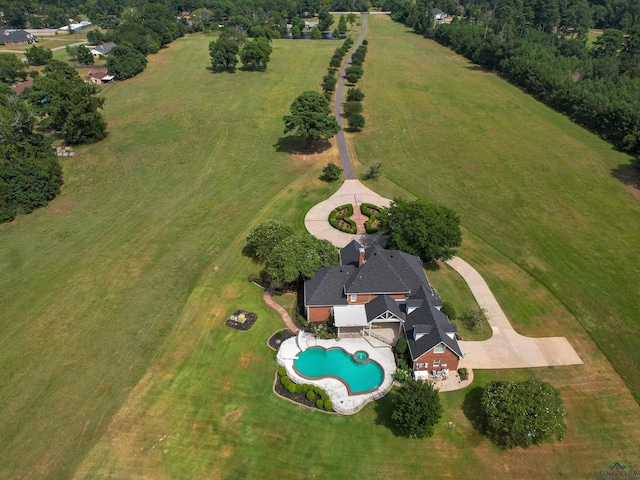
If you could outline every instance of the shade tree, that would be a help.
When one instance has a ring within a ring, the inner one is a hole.
[[[380,229],[389,236],[389,247],[396,249],[418,256],[424,262],[430,262],[436,260],[444,260],[452,258],[456,252],[456,248],[460,246],[462,239],[459,216],[450,208],[432,203],[427,203],[420,200],[412,201],[397,198],[392,201],[390,206],[382,211],[380,217]]]
[[[270,58],[271,51],[273,50],[266,37],[259,37],[250,42],[247,42],[244,46],[240,55],[241,60],[245,68],[250,70],[265,71]]]
[[[438,394],[432,383],[414,379],[409,377],[398,390],[393,401],[393,409],[391,417],[400,431],[405,435],[411,438],[419,438],[431,437],[434,433],[434,428],[442,416],[443,410]]]
[[[337,134],[340,128],[335,117],[332,113],[328,101],[325,96],[318,92],[312,91],[307,91],[298,96],[290,106],[290,114],[283,117],[285,125],[284,134],[293,131],[305,139],[309,148],[313,143],[322,140],[328,140]]]
[[[498,445],[504,448],[527,447],[563,439],[566,431],[566,424],[564,419],[566,414],[560,392],[548,383],[536,380],[529,380],[524,382],[498,381],[488,383],[483,390],[480,403],[481,413],[484,424],[484,433]]]

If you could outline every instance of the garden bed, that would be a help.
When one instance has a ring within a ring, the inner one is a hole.
[[[257,314],[243,310],[236,310],[226,321],[226,325],[231,328],[242,331],[246,331],[250,329],[257,320]]]
[[[295,334],[288,329],[283,329],[276,332],[269,337],[268,342],[269,347],[277,351],[282,343],[286,340],[295,336]]]
[[[306,393],[291,393],[281,382],[281,378],[279,374],[276,374],[275,378],[274,389],[275,393],[280,396],[300,405],[314,410],[326,413],[335,413],[332,407],[331,409],[320,408],[316,405],[316,401],[320,398],[320,395],[316,394],[313,400],[307,399]],[[314,387],[309,385],[310,389]],[[322,393],[326,396],[326,393]]]
[[[350,234],[357,234],[357,227],[355,222],[350,218],[353,214],[353,205],[349,204],[345,204],[337,207],[329,213],[329,222],[333,227],[342,232]]]

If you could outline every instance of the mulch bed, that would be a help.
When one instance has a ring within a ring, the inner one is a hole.
[[[257,314],[243,310],[236,310],[227,320],[225,323],[228,327],[238,330],[242,331],[246,331],[250,329],[257,320]],[[244,316],[244,320],[243,322],[241,314],[245,315]]]
[[[268,344],[270,348],[277,351],[282,342],[286,340],[295,336],[295,334],[288,329],[284,329],[276,332],[268,339]],[[281,332],[279,339],[278,337],[278,333]]]
[[[274,387],[275,392],[280,396],[300,405],[304,406],[311,409],[325,413],[335,413],[334,410],[326,410],[323,408],[320,409],[316,407],[315,403],[318,398],[317,394],[314,400],[308,400],[305,393],[291,393],[280,383],[280,379],[277,374]]]

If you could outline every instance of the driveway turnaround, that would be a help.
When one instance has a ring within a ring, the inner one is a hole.
[[[565,337],[549,337],[535,338],[522,336],[515,331],[483,278],[472,266],[457,256],[446,262],[464,278],[480,307],[485,309],[487,318],[493,333],[492,337],[485,341],[459,341],[461,349],[465,356],[465,360],[472,368],[489,369],[537,367],[556,365],[574,365],[583,363],[577,353]]]
[[[328,199],[312,207],[305,217],[305,226],[310,233],[318,238],[330,240],[335,245],[342,248],[355,239],[365,246],[370,246],[379,242],[381,238],[380,234],[369,235],[365,234],[359,235],[353,235],[341,232],[330,225],[328,219],[330,212],[338,206],[346,204],[353,204],[356,211],[362,203],[370,203],[382,207],[388,207],[391,203],[389,199],[380,196],[363,185],[357,179],[345,180],[342,186]]]
[[[485,309],[487,318],[493,332],[492,338],[485,341],[460,341],[460,346],[465,357],[460,363],[461,367],[484,369],[520,368],[582,364],[580,357],[565,337],[547,337],[535,338],[522,336],[515,331],[485,281],[475,269],[457,256],[446,262],[464,278],[480,307]],[[314,206],[305,216],[305,226],[310,233],[318,238],[330,240],[336,246],[342,248],[354,239],[366,246],[382,243],[384,239],[379,235],[350,235],[334,229],[328,222],[329,213],[338,206],[349,203],[353,204],[356,208],[363,202],[385,207],[390,205],[390,200],[380,196],[363,185],[357,180],[346,180],[341,188],[328,199]]]

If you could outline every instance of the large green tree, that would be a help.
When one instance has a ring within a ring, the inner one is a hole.
[[[264,263],[277,244],[286,238],[293,235],[293,230],[289,227],[276,220],[271,219],[253,228],[246,238],[247,243],[243,252],[258,262]]]
[[[276,245],[267,257],[264,272],[271,285],[277,287],[298,282],[306,278],[311,278],[319,268],[339,264],[338,249],[329,240],[321,240],[308,234],[287,236]]]
[[[29,64],[33,66],[39,66],[47,64],[53,57],[53,52],[49,49],[33,45],[25,51],[25,56]]]
[[[116,80],[122,80],[133,77],[144,70],[147,63],[147,59],[141,52],[126,44],[122,45],[118,45],[110,51],[106,62],[108,73],[114,76]]]
[[[16,55],[12,53],[0,53],[0,82],[9,83],[13,83],[18,78],[26,78],[27,74],[25,69],[26,67],[24,63],[20,61]]]
[[[37,78],[29,92],[29,98],[37,113],[43,118],[42,123],[43,127],[53,129],[61,133],[65,141],[69,144],[79,144],[92,142],[104,138],[106,134],[106,123],[99,111],[103,106],[105,99],[96,95],[100,92],[100,87],[86,82],[80,78],[75,69],[66,63],[53,59],[43,70],[44,76]]]
[[[526,447],[556,440],[562,440],[566,431],[566,425],[564,419],[566,413],[559,391],[548,383],[536,380],[529,380],[521,383],[506,381],[491,382],[485,386],[481,399],[481,409],[485,432],[495,443],[504,448]]]
[[[295,131],[299,135],[305,138],[309,147],[316,141],[323,140],[328,140],[337,134],[340,128],[335,117],[332,113],[327,98],[319,92],[311,91],[307,91],[296,98],[290,107],[291,114],[283,117],[285,125],[284,133]]]
[[[58,194],[62,179],[61,169],[51,145],[51,139],[35,131],[35,121],[24,102],[5,86],[0,86],[0,130],[2,137],[0,144],[0,222],[12,221],[16,216],[32,212],[36,208],[44,206]]]
[[[234,39],[227,37],[220,37],[217,41],[212,41],[209,45],[210,55],[213,69],[217,71],[222,71],[235,72],[238,61],[239,43]]]
[[[448,259],[455,255],[455,248],[461,245],[462,238],[460,228],[460,220],[457,214],[449,208],[431,203],[426,203],[420,200],[412,201],[396,198],[389,207],[383,211],[380,217],[381,225],[381,230],[389,236],[389,246],[420,257],[423,262]]]
[[[244,67],[250,70],[264,71],[267,67],[272,49],[266,37],[259,37],[250,42],[246,43],[243,48],[240,57]]]
[[[406,435],[412,438],[421,438],[433,436],[434,431],[434,427],[440,419],[443,411],[438,394],[431,382],[416,380],[410,377],[398,390],[393,402],[394,406],[391,418],[395,422],[397,427]]]

